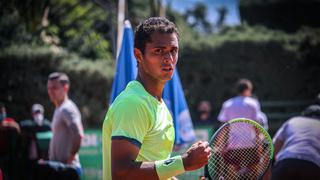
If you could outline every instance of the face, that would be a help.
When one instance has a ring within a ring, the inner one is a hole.
[[[57,80],[49,80],[47,84],[47,86],[48,94],[52,102],[55,104],[59,103],[63,101],[67,93],[67,85],[64,85],[64,86]]]
[[[44,116],[40,111],[36,111],[32,113],[34,121],[39,125],[41,125],[44,118]]]
[[[199,105],[198,111],[201,113],[209,113],[211,111],[211,107],[209,103],[209,102],[206,101],[202,101]]]
[[[171,79],[178,59],[178,52],[179,48],[177,36],[175,33],[160,33],[156,32],[151,35],[152,42],[146,44],[144,54],[139,50],[135,48],[135,53],[137,60],[139,64],[139,72],[147,78],[163,82],[167,81]]]

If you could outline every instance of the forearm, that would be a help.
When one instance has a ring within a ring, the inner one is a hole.
[[[74,138],[73,142],[72,151],[71,149],[71,154],[75,154],[80,150],[82,137],[81,135],[76,135],[78,136]]]
[[[186,169],[192,170],[198,167],[201,167],[205,164],[200,164],[196,162],[203,162],[198,158],[202,159],[203,155],[198,155],[195,151],[202,151],[206,148],[198,148],[194,147],[193,150],[188,151],[188,155],[192,157],[192,159],[185,157],[184,161],[182,156],[175,156],[168,159],[162,160],[157,160],[153,162],[137,162],[136,160],[138,156],[139,147],[131,143],[126,140],[112,140],[111,157],[111,163],[112,179],[162,179],[167,179],[185,172],[185,165],[193,166]],[[206,157],[208,155],[204,155]],[[186,162],[186,164],[183,163]]]
[[[81,146],[81,142],[83,137],[79,132],[79,131],[74,129],[72,136],[71,135],[72,141],[72,146],[67,162],[68,164],[72,163],[72,162],[74,159],[76,155],[79,151]],[[73,128],[75,128],[74,126]]]
[[[155,164],[154,162],[141,162],[129,161],[125,161],[122,163],[118,163],[120,162],[114,163],[113,162],[112,169],[112,179],[144,179],[157,180],[159,179],[156,171]]]
[[[144,178],[149,179],[162,179],[160,180],[168,179],[185,172],[183,161],[181,156],[175,156],[165,160],[161,160],[153,162],[125,162],[120,168],[116,166],[115,171],[113,168],[112,172],[117,174],[118,175],[114,175],[118,178],[122,178],[126,177],[134,179],[140,179]]]
[[[72,141],[72,145],[71,154],[75,155],[79,150],[81,146],[81,142],[83,138],[83,134],[79,132],[81,131],[80,130],[79,127],[75,124],[71,124],[69,128],[70,128],[71,135]]]
[[[180,174],[186,171],[191,171],[202,167],[209,162],[208,161],[211,154],[211,148],[209,147],[207,142],[203,142],[199,141],[191,146],[186,153],[181,156],[177,156],[164,160],[153,162],[136,162],[131,160],[136,158],[119,156],[112,161],[112,175],[113,179],[167,179]]]
[[[274,143],[274,160],[276,160],[276,157],[279,152],[281,149],[284,143],[284,141],[277,139]]]

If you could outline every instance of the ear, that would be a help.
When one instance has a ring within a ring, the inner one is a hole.
[[[70,86],[68,84],[65,84],[63,87],[66,93],[67,91],[68,93]]]
[[[142,62],[143,58],[142,52],[138,49],[136,48],[134,48],[134,54],[138,62],[138,64]]]

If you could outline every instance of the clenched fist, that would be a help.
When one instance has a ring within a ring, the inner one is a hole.
[[[202,167],[208,163],[209,158],[211,155],[211,149],[209,146],[208,142],[199,141],[192,145],[182,156],[184,167],[186,171],[190,171],[198,169]]]

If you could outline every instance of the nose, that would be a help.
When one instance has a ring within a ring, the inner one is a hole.
[[[170,52],[168,52],[163,55],[163,59],[165,63],[169,63],[169,61],[173,61],[173,57]]]

